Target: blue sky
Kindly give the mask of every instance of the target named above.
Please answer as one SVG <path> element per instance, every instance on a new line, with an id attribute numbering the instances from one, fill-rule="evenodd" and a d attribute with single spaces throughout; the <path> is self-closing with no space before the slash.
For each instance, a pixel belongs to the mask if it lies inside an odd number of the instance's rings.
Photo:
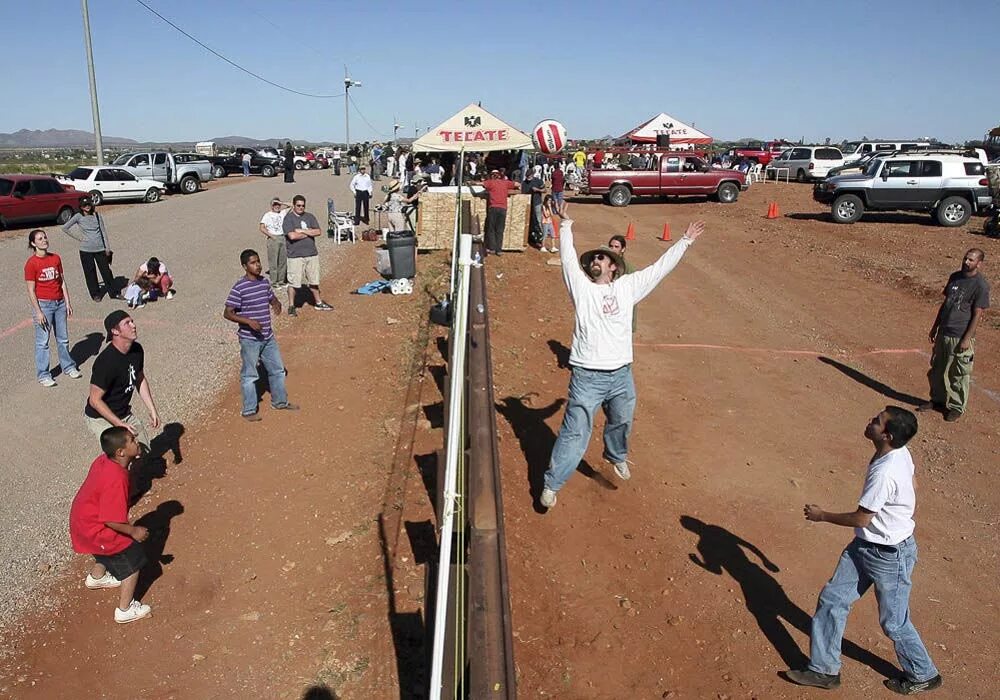
<path id="1" fill-rule="evenodd" d="M 402 2 L 322 0 L 145 0 L 150 6 L 231 60 L 273 81 L 304 92 L 342 94 L 345 62 L 363 87 L 352 89 L 351 136 L 354 141 L 390 136 L 394 117 L 404 126 L 401 135 L 412 136 L 474 101 L 525 130 L 543 117 L 561 119 L 573 139 L 620 134 L 663 110 L 722 140 L 748 136 L 800 139 L 933 136 L 949 142 L 977 138 L 1000 123 L 1000 81 L 990 68 L 989 42 L 1000 21 L 1000 3 L 995 0 L 940 0 L 714 2 L 551 0 L 544 2 Z M 159 20 L 134 0 L 89 0 L 103 133 L 145 140 L 199 140 L 235 134 L 257 138 L 344 139 L 344 100 L 305 98 L 283 92 L 234 69 Z M 35 0 L 29 3 L 4 2 L 0 40 L 6 59 L 0 129 L 92 129 L 79 1 Z"/>

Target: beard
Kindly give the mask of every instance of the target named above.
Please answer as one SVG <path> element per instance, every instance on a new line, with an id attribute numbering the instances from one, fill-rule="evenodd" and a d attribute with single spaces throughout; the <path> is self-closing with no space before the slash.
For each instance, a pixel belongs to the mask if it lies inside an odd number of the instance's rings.
<path id="1" fill-rule="evenodd" d="M 587 272 L 589 276 L 593 279 L 597 279 L 601 276 L 602 272 L 600 265 L 593 264 L 587 268 Z"/>

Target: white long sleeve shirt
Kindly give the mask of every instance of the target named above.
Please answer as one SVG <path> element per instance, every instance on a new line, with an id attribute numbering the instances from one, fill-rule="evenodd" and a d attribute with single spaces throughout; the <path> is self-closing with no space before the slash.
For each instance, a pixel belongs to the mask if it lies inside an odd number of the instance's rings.
<path id="1" fill-rule="evenodd" d="M 373 185 L 371 177 L 366 173 L 356 173 L 350 181 L 349 187 L 351 192 L 355 193 L 359 191 L 367 191 L 370 195 L 373 191 Z"/>
<path id="2" fill-rule="evenodd" d="M 693 241 L 683 236 L 654 263 L 629 275 L 620 276 L 609 284 L 597 284 L 582 269 L 574 246 L 571 220 L 563 220 L 560 225 L 559 246 L 564 280 L 575 308 L 575 323 L 569 361 L 571 365 L 597 370 L 615 370 L 633 362 L 632 325 L 634 306 L 652 291 L 666 275 L 672 271 Z"/>

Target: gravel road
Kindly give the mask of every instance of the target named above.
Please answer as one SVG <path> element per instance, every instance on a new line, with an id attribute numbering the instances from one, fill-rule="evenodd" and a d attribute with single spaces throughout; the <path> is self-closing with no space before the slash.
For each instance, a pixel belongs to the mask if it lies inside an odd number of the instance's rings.
<path id="1" fill-rule="evenodd" d="M 204 418 L 219 391 L 237 380 L 238 347 L 233 326 L 221 318 L 224 299 L 233 282 L 243 273 L 237 257 L 246 246 L 258 249 L 266 260 L 265 244 L 257 224 L 273 195 L 289 202 L 295 193 L 307 196 L 307 207 L 325 227 L 327 197 L 335 196 L 340 210 L 348 206 L 347 175 L 336 178 L 329 170 L 297 174 L 296 184 L 285 184 L 281 178 L 251 178 L 237 186 L 213 188 L 190 196 L 174 195 L 158 203 L 102 208 L 115 256 L 115 275 L 128 276 L 152 254 L 162 258 L 174 277 L 178 295 L 172 300 L 149 304 L 133 313 L 146 355 L 146 368 L 162 423 L 179 423 L 189 432 Z M 75 242 L 54 226 L 48 228 L 53 251 L 62 256 L 75 314 L 70 320 L 70 343 L 85 378 L 80 381 L 57 375 L 58 387 L 45 389 L 34 379 L 33 332 L 23 278 L 28 228 L 19 229 L 22 235 L 0 241 L 0 264 L 7 273 L 0 278 L 0 385 L 7 388 L 0 396 L 0 532 L 0 627 L 14 619 L 18 610 L 58 573 L 72 554 L 67 530 L 69 505 L 99 447 L 84 423 L 83 412 L 93 358 L 103 346 L 103 317 L 125 303 L 108 300 L 95 304 L 87 294 Z M 332 298 L 342 293 L 333 277 L 337 257 L 334 242 L 325 238 L 320 243 L 325 292 Z M 132 399 L 138 415 L 146 417 L 139 397 Z"/>

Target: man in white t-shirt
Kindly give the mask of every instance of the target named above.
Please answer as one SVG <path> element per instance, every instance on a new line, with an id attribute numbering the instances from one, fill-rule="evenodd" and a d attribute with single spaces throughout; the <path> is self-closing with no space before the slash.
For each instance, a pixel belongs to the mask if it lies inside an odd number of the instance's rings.
<path id="1" fill-rule="evenodd" d="M 918 432 L 915 414 L 903 408 L 888 406 L 867 424 L 864 435 L 875 446 L 875 452 L 868 465 L 864 486 L 855 512 L 830 513 L 813 504 L 804 506 L 805 517 L 812 522 L 826 522 L 855 529 L 855 538 L 843 552 L 833 576 L 821 592 L 812 622 L 809 665 L 807 669 L 787 671 L 788 679 L 798 684 L 826 689 L 840 687 L 841 643 L 851 605 L 874 585 L 882 630 L 893 642 L 904 677 L 884 680 L 884 685 L 896 694 L 911 695 L 940 687 L 942 680 L 910 618 L 909 605 L 912 572 L 917 559 L 917 547 L 913 537 L 915 501 L 914 465 L 906 444 Z"/>
<path id="2" fill-rule="evenodd" d="M 540 499 L 541 505 L 549 509 L 555 505 L 557 493 L 577 468 L 588 446 L 597 410 L 602 407 L 606 416 L 604 431 L 604 458 L 613 464 L 615 473 L 624 481 L 630 478 L 627 443 L 631 428 L 636 398 L 631 366 L 633 360 L 632 323 L 634 306 L 652 291 L 677 264 L 687 249 L 704 230 L 702 221 L 690 224 L 684 236 L 651 265 L 623 277 L 625 267 L 620 256 L 609 248 L 603 247 L 587 251 L 577 260 L 572 231 L 572 221 L 566 217 L 567 205 L 565 201 L 557 212 L 560 218 L 560 255 L 564 280 L 575 308 L 575 323 L 569 360 L 571 371 L 568 400 L 559 434 L 553 448 Z"/>
<path id="3" fill-rule="evenodd" d="M 281 289 L 287 287 L 287 257 L 286 240 L 283 228 L 284 219 L 289 209 L 290 205 L 276 197 L 271 200 L 270 210 L 264 213 L 259 224 L 259 230 L 267 240 L 268 274 L 273 288 Z"/>

